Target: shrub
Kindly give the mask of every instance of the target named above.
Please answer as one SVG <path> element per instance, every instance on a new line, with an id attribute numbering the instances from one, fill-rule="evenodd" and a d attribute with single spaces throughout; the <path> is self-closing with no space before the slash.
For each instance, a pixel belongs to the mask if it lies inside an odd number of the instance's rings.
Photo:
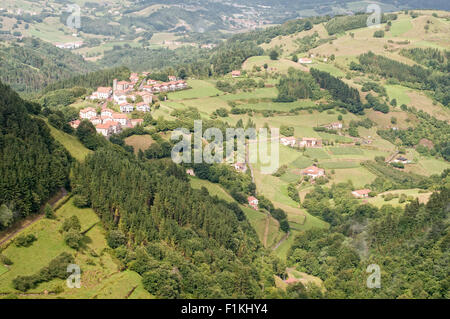
<path id="1" fill-rule="evenodd" d="M 33 242 L 37 240 L 36 236 L 32 234 L 28 234 L 30 235 L 23 235 L 19 236 L 15 239 L 15 243 L 17 247 L 27 247 L 31 246 Z"/>
<path id="2" fill-rule="evenodd" d="M 118 230 L 113 230 L 109 232 L 107 236 L 107 242 L 110 247 L 114 249 L 118 247 L 126 244 L 126 238 L 124 234 L 120 231 Z"/>

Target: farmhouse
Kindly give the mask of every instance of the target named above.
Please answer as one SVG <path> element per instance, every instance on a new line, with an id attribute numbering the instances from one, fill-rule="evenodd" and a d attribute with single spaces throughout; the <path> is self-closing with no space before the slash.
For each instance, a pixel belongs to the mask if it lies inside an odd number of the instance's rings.
<path id="1" fill-rule="evenodd" d="M 314 178 L 325 176 L 325 172 L 324 169 L 319 168 L 316 166 L 312 166 L 305 168 L 302 173 L 302 174 L 306 176 L 310 176 L 312 179 L 316 179 Z"/>
<path id="2" fill-rule="evenodd" d="M 291 147 L 295 146 L 296 140 L 296 138 L 294 137 L 282 137 L 280 140 L 283 145 L 287 146 L 291 146 Z"/>
<path id="3" fill-rule="evenodd" d="M 175 76 L 168 76 L 168 80 L 171 82 L 177 81 L 177 77 Z"/>
<path id="4" fill-rule="evenodd" d="M 247 167 L 245 163 L 238 162 L 233 165 L 236 171 L 244 173 L 247 171 Z"/>
<path id="5" fill-rule="evenodd" d="M 343 126 L 342 123 L 338 122 L 334 122 L 336 123 L 332 123 L 325 125 L 324 126 L 324 127 L 331 130 L 335 130 L 342 129 Z"/>
<path id="6" fill-rule="evenodd" d="M 242 76 L 241 75 L 241 71 L 237 70 L 233 70 L 235 71 L 231 71 L 233 72 L 231 73 L 233 78 L 238 77 Z"/>
<path id="7" fill-rule="evenodd" d="M 128 103 L 124 103 L 120 104 L 120 111 L 123 113 L 130 113 L 134 111 L 134 106 Z"/>
<path id="8" fill-rule="evenodd" d="M 365 198 L 369 197 L 369 193 L 372 191 L 369 189 L 360 189 L 362 190 L 358 190 L 352 191 L 352 195 L 357 198 Z"/>
<path id="9" fill-rule="evenodd" d="M 186 171 L 186 175 L 187 174 L 191 176 L 195 176 L 194 177 L 196 176 L 194 170 L 192 169 L 187 169 Z"/>
<path id="10" fill-rule="evenodd" d="M 258 199 L 253 196 L 249 196 L 248 198 L 248 202 L 249 206 L 251 206 L 253 209 L 258 210 L 258 206 L 259 202 Z"/>
<path id="11" fill-rule="evenodd" d="M 152 79 L 148 79 L 147 81 L 147 85 L 151 86 L 152 85 L 158 84 L 158 82 L 157 81 Z"/>
<path id="12" fill-rule="evenodd" d="M 393 162 L 398 163 L 407 164 L 411 163 L 411 160 L 409 160 L 406 158 L 402 156 L 401 156 L 397 157 L 397 158 L 393 160 Z"/>
<path id="13" fill-rule="evenodd" d="M 90 107 L 86 108 L 81 110 L 80 111 L 79 115 L 81 119 L 90 119 L 97 116 L 97 112 L 94 108 Z"/>
<path id="14" fill-rule="evenodd" d="M 321 139 L 313 138 L 302 138 L 302 139 L 299 143 L 299 147 L 322 147 L 322 141 Z"/>
<path id="15" fill-rule="evenodd" d="M 71 127 L 75 129 L 78 128 L 79 124 L 80 126 L 81 121 L 79 120 L 76 120 L 72 121 L 69 123 Z"/>
<path id="16" fill-rule="evenodd" d="M 312 62 L 312 60 L 308 58 L 301 58 L 297 61 L 301 64 L 311 64 Z"/>

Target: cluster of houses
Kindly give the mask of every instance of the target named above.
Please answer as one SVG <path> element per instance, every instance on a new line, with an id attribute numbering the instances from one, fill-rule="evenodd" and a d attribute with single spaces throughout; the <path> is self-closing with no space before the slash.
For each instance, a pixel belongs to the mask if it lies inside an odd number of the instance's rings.
<path id="1" fill-rule="evenodd" d="M 297 140 L 295 137 L 281 137 L 280 140 L 281 143 L 286 146 L 303 148 L 304 147 L 308 148 L 315 147 L 322 147 L 322 140 L 318 138 L 311 138 L 305 137 Z"/>
<path id="2" fill-rule="evenodd" d="M 127 81 L 119 81 L 114 78 L 112 87 L 99 87 L 86 99 L 103 101 L 102 110 L 100 114 L 92 107 L 85 108 L 80 111 L 80 119 L 71 122 L 70 125 L 76 129 L 83 119 L 89 120 L 96 128 L 98 133 L 107 136 L 118 133 L 125 127 L 134 127 L 143 123 L 143 119 L 129 119 L 127 114 L 136 111 L 145 113 L 151 111 L 151 105 L 155 99 L 154 93 L 168 92 L 181 90 L 189 88 L 187 84 L 184 80 L 179 80 L 174 76 L 169 76 L 169 82 L 161 82 L 150 79 L 140 82 L 140 78 L 145 78 L 150 74 L 144 71 L 141 76 L 137 73 L 132 73 Z M 117 113 L 106 107 L 107 101 L 116 104 L 121 113 Z"/>
<path id="3" fill-rule="evenodd" d="M 111 101 L 118 104 L 122 113 L 130 113 L 135 110 L 143 112 L 150 112 L 150 106 L 155 99 L 154 93 L 159 93 L 170 92 L 187 89 L 188 86 L 185 80 L 179 80 L 174 76 L 169 76 L 169 82 L 163 82 L 161 83 L 155 80 L 149 79 L 147 81 L 139 83 L 140 77 L 137 73 L 132 73 L 130 76 L 129 81 L 120 81 L 114 79 L 112 87 L 100 87 L 87 98 L 91 100 L 104 100 Z M 136 104 L 135 103 L 138 98 L 140 95 L 142 101 Z M 143 72 L 142 75 L 144 77 L 148 76 L 148 72 Z"/>
<path id="4" fill-rule="evenodd" d="M 97 112 L 97 110 L 91 107 L 87 107 L 89 108 L 81 109 L 79 115 L 80 119 L 70 122 L 71 126 L 76 129 L 80 124 L 82 120 L 88 120 L 95 126 L 97 133 L 101 134 L 106 137 L 111 136 L 109 135 L 120 133 L 123 128 L 130 128 L 134 127 L 143 123 L 143 119 L 129 119 L 126 114 L 117 113 L 110 109 L 105 107 L 104 106 L 99 115 Z"/>

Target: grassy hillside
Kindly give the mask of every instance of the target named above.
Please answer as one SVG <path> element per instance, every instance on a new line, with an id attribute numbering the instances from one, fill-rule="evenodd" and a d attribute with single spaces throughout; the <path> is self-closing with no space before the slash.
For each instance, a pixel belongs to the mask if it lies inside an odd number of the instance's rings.
<path id="1" fill-rule="evenodd" d="M 35 298 L 126 298 L 131 292 L 130 298 L 152 298 L 143 288 L 140 276 L 132 271 L 120 272 L 118 264 L 110 254 L 107 247 L 103 229 L 97 216 L 91 209 L 78 209 L 73 204 L 73 199 L 69 201 L 56 211 L 56 220 L 42 219 L 27 228 L 21 235 L 32 234 L 38 239 L 29 247 L 17 247 L 13 239 L 1 253 L 7 257 L 14 263 L 10 266 L 1 266 L 8 270 L 0 275 L 0 294 L 14 294 L 24 299 L 29 295 Z M 25 293 L 17 292 L 12 286 L 12 280 L 19 275 L 29 275 L 34 274 L 62 252 L 66 252 L 76 257 L 75 261 L 80 267 L 82 271 L 81 283 L 82 287 L 78 289 L 69 289 L 64 280 L 57 279 L 41 284 Z M 59 231 L 65 219 L 76 215 L 80 221 L 82 231 L 87 231 L 84 236 L 82 249 L 77 251 L 67 246 L 64 242 L 63 236 Z"/>

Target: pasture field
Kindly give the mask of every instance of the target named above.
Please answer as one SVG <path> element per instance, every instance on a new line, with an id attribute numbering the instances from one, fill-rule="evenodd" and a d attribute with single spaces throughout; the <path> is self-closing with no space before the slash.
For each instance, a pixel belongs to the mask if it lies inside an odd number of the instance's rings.
<path id="1" fill-rule="evenodd" d="M 147 150 L 154 141 L 150 135 L 134 135 L 130 136 L 125 139 L 125 143 L 133 147 L 136 154 L 140 151 L 139 150 L 143 151 Z"/>
<path id="2" fill-rule="evenodd" d="M 328 150 L 334 155 L 363 155 L 364 153 L 360 148 L 354 147 L 329 147 Z"/>
<path id="3" fill-rule="evenodd" d="M 360 166 L 359 162 L 355 161 L 347 160 L 343 160 L 339 161 L 321 161 L 319 166 L 322 168 L 327 169 L 344 169 L 355 168 L 360 167 Z"/>
<path id="4" fill-rule="evenodd" d="M 6 266 L 0 263 L 0 276 L 5 273 L 9 270 Z"/>
<path id="5" fill-rule="evenodd" d="M 66 133 L 62 131 L 58 130 L 51 125 L 45 119 L 50 130 L 52 136 L 68 150 L 72 157 L 73 157 L 79 161 L 82 162 L 88 154 L 92 153 L 92 151 L 88 149 L 74 136 Z"/>
<path id="6" fill-rule="evenodd" d="M 329 159 L 331 158 L 323 148 L 307 148 L 304 153 L 304 154 L 312 159 L 316 159 L 320 160 L 325 159 Z"/>
<path id="7" fill-rule="evenodd" d="M 408 189 L 406 190 L 397 190 L 389 191 L 379 194 L 375 197 L 366 199 L 368 203 L 372 204 L 375 206 L 380 207 L 384 205 L 403 206 L 409 203 L 406 201 L 403 203 L 399 203 L 399 198 L 395 198 L 389 201 L 385 201 L 382 195 L 393 194 L 397 194 L 399 195 L 404 194 L 409 197 L 410 195 L 414 198 L 418 198 L 420 203 L 426 203 L 433 192 L 421 193 L 419 189 Z"/>
<path id="8" fill-rule="evenodd" d="M 399 85 L 384 85 L 384 87 L 385 87 L 390 100 L 394 99 L 394 97 L 397 101 L 397 105 L 399 106 L 403 104 L 409 105 L 411 103 L 411 99 L 408 95 L 407 93 L 410 89 L 406 87 Z"/>
<path id="9" fill-rule="evenodd" d="M 361 188 L 368 184 L 369 184 L 375 180 L 376 176 L 363 167 L 357 167 L 355 168 L 339 169 L 335 169 L 335 174 L 331 175 L 327 173 L 328 177 L 332 176 L 329 184 L 346 182 L 350 180 L 353 184 L 355 188 Z"/>
<path id="10" fill-rule="evenodd" d="M 346 75 L 345 72 L 340 69 L 332 64 L 320 62 L 318 62 L 313 64 L 312 63 L 311 68 L 317 69 L 321 71 L 327 72 L 336 77 L 343 77 Z"/>
<path id="11" fill-rule="evenodd" d="M 260 99 L 274 99 L 278 94 L 278 90 L 274 87 L 266 87 L 264 88 L 255 88 L 254 90 L 246 92 L 242 91 L 235 93 L 228 93 L 224 92 L 219 98 L 227 101 L 241 101 L 250 103 L 253 101 L 257 102 Z"/>
<path id="12" fill-rule="evenodd" d="M 141 281 L 139 274 L 123 275 L 119 270 L 114 258 L 109 254 L 103 230 L 98 217 L 92 209 L 78 209 L 73 204 L 71 199 L 55 212 L 56 219 L 41 219 L 22 232 L 22 234 L 34 234 L 38 239 L 29 247 L 18 247 L 12 242 L 4 249 L 3 254 L 13 261 L 8 272 L 0 276 L 0 293 L 18 293 L 12 286 L 12 280 L 19 275 L 31 275 L 36 273 L 42 268 L 48 265 L 51 260 L 63 252 L 69 253 L 75 256 L 75 263 L 79 265 L 82 271 L 81 281 L 83 286 L 79 289 L 69 289 L 63 280 L 57 279 L 40 284 L 35 288 L 28 291 L 21 297 L 25 297 L 29 294 L 33 294 L 33 298 L 53 298 L 57 297 L 70 298 L 85 298 L 106 297 L 110 295 L 117 298 L 124 298 L 127 293 L 121 294 L 120 289 L 124 289 L 128 286 L 123 283 L 139 287 Z M 79 218 L 82 232 L 86 231 L 82 246 L 78 252 L 65 244 L 62 235 L 59 231 L 65 218 L 69 218 L 74 215 Z M 128 275 L 128 279 L 121 282 L 119 278 Z M 138 296 L 150 298 L 150 294 L 144 294 Z M 54 290 L 61 290 L 61 293 L 54 294 Z M 110 286 L 110 291 L 105 289 Z M 116 295 L 111 294 L 116 291 Z"/>
<path id="13" fill-rule="evenodd" d="M 187 84 L 192 88 L 190 89 L 174 92 L 168 94 L 170 100 L 177 100 L 190 99 L 215 96 L 223 93 L 215 88 L 214 84 L 209 81 L 201 80 L 187 80 Z"/>
<path id="14" fill-rule="evenodd" d="M 225 200 L 229 202 L 233 202 L 235 200 L 218 184 L 212 183 L 206 180 L 198 179 L 200 178 L 189 176 L 191 186 L 195 189 L 200 189 L 203 187 L 207 188 L 211 196 L 217 196 L 221 199 Z"/>
<path id="15" fill-rule="evenodd" d="M 270 72 L 286 73 L 290 67 L 293 67 L 299 69 L 302 67 L 299 64 L 290 60 L 286 59 L 271 60 L 268 56 L 256 56 L 250 58 L 246 60 L 242 66 L 244 70 L 248 71 L 252 71 L 254 66 L 260 67 L 264 73 L 264 67 L 263 69 L 264 63 L 268 65 L 267 71 Z"/>
<path id="16" fill-rule="evenodd" d="M 390 32 L 390 35 L 393 37 L 397 37 L 403 35 L 407 32 L 411 30 L 413 28 L 413 24 L 411 23 L 410 19 L 403 19 L 399 18 L 398 21 L 394 21 L 392 24 Z"/>

